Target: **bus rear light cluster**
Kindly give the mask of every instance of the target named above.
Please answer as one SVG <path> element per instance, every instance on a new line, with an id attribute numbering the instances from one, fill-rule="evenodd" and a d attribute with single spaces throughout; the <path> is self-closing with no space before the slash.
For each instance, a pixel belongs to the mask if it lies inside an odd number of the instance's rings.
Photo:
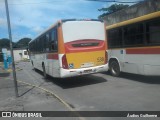
<path id="1" fill-rule="evenodd" d="M 105 52 L 105 64 L 109 63 L 108 62 L 108 52 Z"/>
<path id="2" fill-rule="evenodd" d="M 64 69 L 68 69 L 68 65 L 66 55 L 63 55 L 62 58 L 62 66 Z"/>

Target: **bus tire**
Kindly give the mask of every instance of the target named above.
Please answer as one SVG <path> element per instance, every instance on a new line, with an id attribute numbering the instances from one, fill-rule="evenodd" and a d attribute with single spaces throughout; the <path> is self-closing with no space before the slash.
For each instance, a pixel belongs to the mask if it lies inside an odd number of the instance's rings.
<path id="1" fill-rule="evenodd" d="M 114 60 L 110 62 L 110 67 L 109 65 L 110 69 L 110 72 L 112 76 L 117 77 L 120 75 L 120 67 L 117 61 L 115 60 Z"/>
<path id="2" fill-rule="evenodd" d="M 42 65 L 43 71 L 43 75 L 45 79 L 48 77 L 46 73 L 45 67 L 46 66 Z"/>

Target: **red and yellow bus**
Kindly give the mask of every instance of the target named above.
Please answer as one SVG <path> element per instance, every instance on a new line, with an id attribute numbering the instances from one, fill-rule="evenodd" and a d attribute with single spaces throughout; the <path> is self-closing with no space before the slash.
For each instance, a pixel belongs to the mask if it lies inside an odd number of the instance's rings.
<path id="1" fill-rule="evenodd" d="M 80 19 L 67 19 L 65 20 L 61 20 L 56 23 L 29 43 L 30 56 L 33 67 L 42 71 L 43 71 L 45 77 L 48 75 L 55 77 L 59 77 L 62 78 L 89 74 L 106 71 L 108 70 L 107 57 L 106 51 L 107 49 L 105 30 L 105 26 L 104 22 L 99 20 L 93 19 L 88 19 L 84 20 Z"/>
<path id="2" fill-rule="evenodd" d="M 143 75 L 156 76 L 160 76 L 160 11 L 152 13 L 132 19 L 118 23 L 108 26 L 106 26 L 107 33 L 108 49 L 108 53 L 109 69 L 112 75 L 115 76 L 119 76 L 121 72 L 125 72 Z"/>

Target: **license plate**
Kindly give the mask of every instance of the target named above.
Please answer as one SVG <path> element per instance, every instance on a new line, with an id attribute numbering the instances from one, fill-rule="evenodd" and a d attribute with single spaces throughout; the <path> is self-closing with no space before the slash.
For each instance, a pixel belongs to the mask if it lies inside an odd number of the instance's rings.
<path id="1" fill-rule="evenodd" d="M 87 73 L 92 72 L 92 69 L 87 69 L 89 70 L 84 70 L 84 73 Z"/>
<path id="2" fill-rule="evenodd" d="M 81 64 L 81 68 L 91 67 L 95 65 L 94 64 L 93 62 L 87 62 L 89 63 L 85 63 Z"/>

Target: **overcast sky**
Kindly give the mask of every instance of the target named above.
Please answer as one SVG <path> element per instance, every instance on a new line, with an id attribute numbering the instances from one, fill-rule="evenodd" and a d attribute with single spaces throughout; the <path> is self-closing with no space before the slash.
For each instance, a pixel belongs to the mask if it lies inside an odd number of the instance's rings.
<path id="1" fill-rule="evenodd" d="M 13 41 L 16 41 L 24 37 L 34 38 L 35 37 L 41 32 L 53 24 L 58 20 L 62 19 L 77 18 L 92 18 L 96 19 L 102 12 L 99 12 L 98 9 L 109 6 L 114 3 L 108 2 L 97 2 L 82 0 L 8 0 L 10 16 L 11 23 L 12 35 Z M 3 38 L 8 38 L 8 32 L 7 27 L 6 14 L 4 0 L 0 0 L 0 39 Z M 126 0 L 119 0 L 122 1 L 126 1 Z M 128 0 L 127 1 L 131 1 L 132 0 Z"/>

